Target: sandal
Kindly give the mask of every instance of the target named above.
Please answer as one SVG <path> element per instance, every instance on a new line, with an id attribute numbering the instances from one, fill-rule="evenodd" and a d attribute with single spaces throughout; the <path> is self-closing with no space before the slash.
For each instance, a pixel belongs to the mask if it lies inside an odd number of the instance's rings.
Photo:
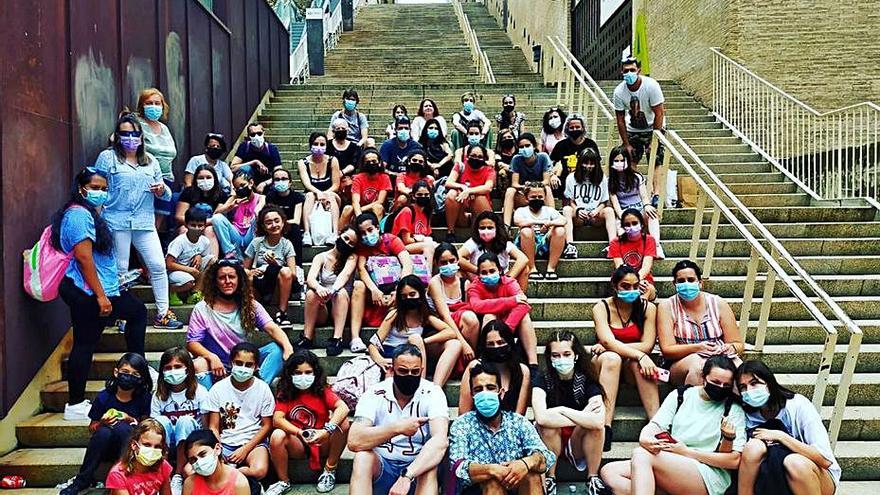
<path id="1" fill-rule="evenodd" d="M 544 276 L 545 280 L 558 280 L 559 278 L 558 274 L 554 271 L 552 272 L 547 272 Z"/>
<path id="2" fill-rule="evenodd" d="M 545 276 L 539 272 L 536 271 L 529 274 L 528 279 L 531 280 L 542 280 L 546 277 Z"/>

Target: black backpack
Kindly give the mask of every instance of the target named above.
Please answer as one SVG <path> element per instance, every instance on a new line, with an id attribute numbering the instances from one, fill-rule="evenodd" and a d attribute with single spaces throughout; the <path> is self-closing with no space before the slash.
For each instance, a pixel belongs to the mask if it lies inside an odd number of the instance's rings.
<path id="1" fill-rule="evenodd" d="M 410 211 L 412 216 L 411 221 L 414 225 L 416 216 L 415 214 L 415 210 L 413 206 L 404 206 L 396 210 L 394 210 L 382 219 L 380 227 L 383 234 L 387 233 L 391 235 L 396 218 L 401 211 L 408 208 Z"/>

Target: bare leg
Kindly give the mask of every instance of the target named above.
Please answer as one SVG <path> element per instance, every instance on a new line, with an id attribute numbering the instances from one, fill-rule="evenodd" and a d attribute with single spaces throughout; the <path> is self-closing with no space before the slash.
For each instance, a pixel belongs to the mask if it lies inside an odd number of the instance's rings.
<path id="1" fill-rule="evenodd" d="M 632 360 L 626 360 L 626 368 L 632 376 L 636 386 L 642 403 L 648 418 L 652 418 L 659 409 L 659 393 L 657 384 L 655 380 L 645 377 L 640 373 L 638 363 Z"/>
<path id="2" fill-rule="evenodd" d="M 562 453 L 563 446 L 562 445 L 562 441 L 561 430 L 557 428 L 546 428 L 538 426 L 538 429 L 540 436 L 547 448 L 559 458 Z M 554 477 L 556 476 L 556 471 L 559 461 L 549 468 L 547 476 Z"/>
<path id="3" fill-rule="evenodd" d="M 565 237 L 565 227 L 555 227 L 547 234 L 550 236 L 549 243 L 549 256 L 547 268 L 547 272 L 551 273 L 555 272 L 566 244 Z"/>
<path id="4" fill-rule="evenodd" d="M 598 475 L 603 453 L 604 437 L 604 427 L 593 429 L 589 429 L 578 426 L 575 427 L 570 440 L 572 448 L 572 453 L 576 459 L 586 459 L 588 476 L 593 476 Z"/>
<path id="5" fill-rule="evenodd" d="M 505 225 L 511 225 L 514 207 L 514 199 L 516 195 L 517 191 L 514 187 L 509 187 L 505 192 L 504 200 L 503 205 L 503 221 Z"/>
<path id="6" fill-rule="evenodd" d="M 492 204 L 489 196 L 482 195 L 472 198 L 471 203 L 471 208 L 472 214 L 474 218 L 484 211 L 492 211 Z"/>
<path id="7" fill-rule="evenodd" d="M 537 271 L 535 264 L 536 246 L 535 231 L 530 227 L 524 227 L 519 231 L 520 245 L 521 249 L 527 257 L 529 261 L 529 273 Z"/>
<path id="8" fill-rule="evenodd" d="M 333 321 L 334 329 L 333 338 L 341 339 L 343 334 L 350 304 L 350 297 L 348 291 L 343 289 L 331 297 L 333 301 L 332 308 Z"/>
<path id="9" fill-rule="evenodd" d="M 566 241 L 570 243 L 574 243 L 574 236 L 573 234 L 575 209 L 570 206 L 565 206 L 563 209 L 563 214 L 566 218 Z"/>
<path id="10" fill-rule="evenodd" d="M 342 232 L 345 228 L 353 219 L 354 213 L 354 208 L 350 205 L 346 205 L 342 210 L 339 219 L 338 223 L 337 232 Z"/>
<path id="11" fill-rule="evenodd" d="M 303 204 L 302 213 L 302 220 L 303 232 L 310 232 L 309 218 L 310 214 L 314 208 L 315 200 L 316 200 L 314 192 L 307 192 L 305 195 L 305 200 Z"/>
<path id="12" fill-rule="evenodd" d="M 266 476 L 269 466 L 269 452 L 266 448 L 258 447 L 252 450 L 248 455 L 246 459 L 246 466 L 239 467 L 239 470 L 245 475 L 260 480 Z"/>
<path id="13" fill-rule="evenodd" d="M 354 454 L 353 464 L 349 492 L 350 495 L 372 495 L 372 482 L 380 475 L 380 463 L 377 454 L 371 451 L 362 451 Z"/>
<path id="14" fill-rule="evenodd" d="M 737 495 L 754 495 L 754 486 L 760 466 L 767 452 L 766 444 L 762 440 L 756 439 L 751 439 L 747 443 L 742 452 L 739 467 Z"/>
<path id="15" fill-rule="evenodd" d="M 306 293 L 305 302 L 303 336 L 314 341 L 315 333 L 315 328 L 318 321 L 326 321 L 327 309 L 314 290 L 308 289 Z M 334 315 L 336 306 L 334 303 Z"/>
<path id="16" fill-rule="evenodd" d="M 527 355 L 528 364 L 538 364 L 537 351 L 537 339 L 533 323 L 529 315 L 526 315 L 521 321 L 518 328 L 518 336 Z"/>
<path id="17" fill-rule="evenodd" d="M 606 394 L 605 405 L 606 412 L 605 425 L 610 426 L 613 420 L 620 381 L 622 360 L 620 356 L 615 352 L 607 350 L 593 359 L 594 368 L 598 370 L 599 382 Z"/>
<path id="18" fill-rule="evenodd" d="M 601 477 L 607 487 L 611 489 L 615 495 L 631 495 L 632 491 L 631 472 L 631 461 L 618 461 L 607 464 L 601 468 Z"/>
<path id="19" fill-rule="evenodd" d="M 688 458 L 667 452 L 660 452 L 655 456 L 640 446 L 633 450 L 632 465 L 632 495 L 653 495 L 658 488 L 674 495 L 702 495 L 707 493 L 705 485 L 695 462 Z"/>
<path id="20" fill-rule="evenodd" d="M 439 484 L 437 476 L 438 469 L 430 469 L 416 479 L 417 484 L 415 492 L 415 495 L 437 495 L 439 488 Z"/>
<path id="21" fill-rule="evenodd" d="M 610 207 L 606 207 L 601 211 L 600 216 L 604 219 L 605 227 L 606 231 L 608 235 L 609 242 L 617 237 L 617 221 L 616 216 L 614 210 Z"/>
<path id="22" fill-rule="evenodd" d="M 361 281 L 357 279 L 354 283 L 351 301 L 351 338 L 356 339 L 360 338 L 360 333 L 362 325 L 368 294 L 365 284 Z"/>
<path id="23" fill-rule="evenodd" d="M 543 485 L 540 474 L 530 472 L 526 476 L 520 483 L 517 489 L 517 495 L 530 495 L 543 493 Z"/>
<path id="24" fill-rule="evenodd" d="M 451 339 L 440 344 L 429 346 L 441 351 L 436 366 L 432 382 L 442 388 L 450 376 L 461 353 L 461 342 L 456 339 Z M 438 354 L 435 350 L 432 354 Z"/>
<path id="25" fill-rule="evenodd" d="M 272 432 L 270 439 L 270 452 L 272 464 L 275 468 L 275 472 L 280 481 L 289 481 L 288 466 L 291 455 L 290 450 L 294 445 L 300 443 L 296 438 L 290 438 L 283 430 L 277 429 Z"/>
<path id="26" fill-rule="evenodd" d="M 456 190 L 449 190 L 445 200 L 445 212 L 447 228 L 449 233 L 453 233 L 458 219 L 462 204 L 457 201 L 458 191 Z"/>
<path id="27" fill-rule="evenodd" d="M 697 354 L 691 354 L 674 363 L 670 369 L 671 377 L 670 381 L 674 384 L 684 384 L 698 386 L 703 385 L 702 369 L 706 359 L 701 357 Z"/>
<path id="28" fill-rule="evenodd" d="M 790 488 L 795 495 L 828 495 L 833 494 L 835 487 L 830 477 L 825 470 L 820 470 L 818 466 L 808 458 L 800 454 L 791 454 L 785 458 L 783 462 L 786 473 L 786 477 Z"/>
<path id="29" fill-rule="evenodd" d="M 459 326 L 462 334 L 472 348 L 476 349 L 479 333 L 479 321 L 475 313 L 469 311 L 462 313 Z"/>
<path id="30" fill-rule="evenodd" d="M 277 288 L 278 296 L 278 306 L 280 311 L 286 313 L 288 306 L 293 283 L 295 280 L 295 271 L 285 266 L 280 271 L 278 277 L 278 284 Z"/>
<path id="31" fill-rule="evenodd" d="M 325 466 L 327 470 L 335 470 L 339 463 L 340 458 L 346 446 L 350 423 L 347 417 L 339 426 L 339 430 L 331 436 L 328 457 Z"/>

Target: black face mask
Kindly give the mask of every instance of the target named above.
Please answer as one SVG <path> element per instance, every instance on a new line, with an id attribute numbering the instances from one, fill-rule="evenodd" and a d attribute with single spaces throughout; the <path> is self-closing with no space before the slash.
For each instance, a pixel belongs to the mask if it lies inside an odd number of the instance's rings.
<path id="1" fill-rule="evenodd" d="M 393 383 L 404 396 L 410 397 L 414 395 L 420 384 L 421 376 L 417 375 L 395 375 L 393 377 Z"/>
<path id="2" fill-rule="evenodd" d="M 222 156 L 223 152 L 224 151 L 220 148 L 210 147 L 206 149 L 206 155 L 213 160 L 217 160 L 218 159 Z"/>
<path id="3" fill-rule="evenodd" d="M 571 130 L 567 132 L 568 136 L 573 140 L 577 140 L 578 139 L 584 135 L 584 131 L 580 129 L 576 130 Z"/>
<path id="4" fill-rule="evenodd" d="M 339 141 L 346 139 L 347 135 L 347 130 L 335 130 L 333 133 L 335 139 Z"/>
<path id="5" fill-rule="evenodd" d="M 363 171 L 369 174 L 373 174 L 379 172 L 381 166 L 377 163 L 367 162 L 365 162 L 363 166 Z"/>
<path id="6" fill-rule="evenodd" d="M 506 148 L 513 147 L 515 144 L 515 140 L 511 138 L 507 138 L 509 139 L 504 139 L 500 141 L 501 146 L 505 147 Z"/>
<path id="7" fill-rule="evenodd" d="M 249 197 L 251 193 L 251 189 L 249 185 L 244 185 L 246 186 L 239 187 L 235 189 L 235 193 L 238 198 L 244 198 Z"/>
<path id="8" fill-rule="evenodd" d="M 125 373 L 119 373 L 115 378 L 115 382 L 119 389 L 126 391 L 132 390 L 141 385 L 141 378 L 131 374 Z"/>
<path id="9" fill-rule="evenodd" d="M 486 162 L 482 159 L 474 158 L 468 158 L 468 162 L 469 166 L 475 169 L 478 169 L 484 166 Z"/>
<path id="10" fill-rule="evenodd" d="M 506 362 L 510 359 L 511 355 L 511 350 L 509 345 L 504 345 L 504 346 L 493 348 L 484 348 L 483 353 L 483 358 L 488 361 L 494 363 L 502 363 Z"/>
<path id="11" fill-rule="evenodd" d="M 704 389 L 706 393 L 712 401 L 719 402 L 723 401 L 729 398 L 730 394 L 732 393 L 732 389 L 719 386 L 709 382 L 705 382 Z"/>
<path id="12" fill-rule="evenodd" d="M 416 205 L 417 205 L 423 208 L 430 206 L 431 198 L 427 196 L 420 196 L 414 198 Z"/>
<path id="13" fill-rule="evenodd" d="M 529 199 L 528 204 L 531 210 L 535 211 L 539 211 L 543 207 L 545 203 L 545 199 Z"/>
<path id="14" fill-rule="evenodd" d="M 504 111 L 508 113 L 513 111 L 515 107 L 515 105 L 504 105 L 503 108 Z"/>
<path id="15" fill-rule="evenodd" d="M 336 249 L 345 257 L 349 256 L 354 250 L 354 248 L 348 244 L 345 240 L 341 238 L 337 238 L 335 244 Z"/>
<path id="16" fill-rule="evenodd" d="M 408 171 L 415 174 L 422 174 L 424 170 L 422 165 L 409 165 L 408 167 Z"/>
<path id="17" fill-rule="evenodd" d="M 415 310 L 419 308 L 421 302 L 420 298 L 404 298 L 399 303 L 400 309 L 406 311 Z"/>

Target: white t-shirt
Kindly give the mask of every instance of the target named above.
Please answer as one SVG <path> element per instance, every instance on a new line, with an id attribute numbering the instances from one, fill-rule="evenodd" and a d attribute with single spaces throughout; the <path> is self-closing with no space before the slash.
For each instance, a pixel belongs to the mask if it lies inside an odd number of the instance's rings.
<path id="1" fill-rule="evenodd" d="M 427 417 L 431 419 L 441 418 L 449 420 L 447 399 L 441 388 L 423 378 L 419 387 L 409 403 L 402 410 L 393 394 L 393 378 L 389 378 L 369 388 L 360 399 L 356 408 L 355 417 L 362 417 L 370 420 L 373 426 L 386 425 L 406 417 Z M 422 447 L 431 437 L 430 427 L 427 422 L 413 437 L 397 435 L 389 441 L 375 448 L 374 452 L 385 459 L 399 461 L 412 462 L 419 453 Z"/>
<path id="2" fill-rule="evenodd" d="M 538 214 L 534 214 L 528 206 L 523 206 L 515 210 L 513 220 L 515 225 L 519 225 L 520 222 L 537 222 L 547 224 L 560 218 L 561 218 L 561 214 L 553 208 L 546 206 L 542 207 Z"/>
<path id="3" fill-rule="evenodd" d="M 609 200 L 609 196 L 607 178 L 604 176 L 598 187 L 594 185 L 587 179 L 582 183 L 577 183 L 574 174 L 569 174 L 566 178 L 564 196 L 573 202 L 577 208 L 583 208 L 592 211 L 600 204 Z"/>
<path id="4" fill-rule="evenodd" d="M 470 256 L 469 260 L 472 264 L 476 265 L 480 256 L 486 252 L 470 237 L 464 244 L 463 246 L 468 249 Z M 512 242 L 508 241 L 503 253 L 496 253 L 502 270 L 505 272 L 508 268 L 510 260 L 510 253 L 515 249 L 515 245 Z"/>
<path id="5" fill-rule="evenodd" d="M 630 91 L 625 82 L 621 82 L 615 89 L 613 95 L 614 110 L 624 112 L 628 132 L 645 132 L 653 129 L 654 115 L 653 107 L 662 104 L 665 100 L 659 82 L 647 76 L 640 76 L 641 82 L 639 89 L 634 92 Z"/>
<path id="6" fill-rule="evenodd" d="M 232 177 L 232 172 L 230 166 L 224 161 L 218 159 L 214 165 L 214 169 L 220 181 L 221 189 L 228 193 L 231 189 Z M 185 169 L 185 173 L 194 174 L 199 166 L 208 163 L 206 155 L 194 155 L 188 162 Z M 193 185 L 195 185 L 195 179 L 193 179 Z"/>
<path id="7" fill-rule="evenodd" d="M 154 393 L 151 403 L 151 411 L 150 416 L 156 418 L 160 416 L 164 416 L 170 419 L 172 424 L 176 424 L 177 418 L 184 416 L 191 416 L 197 420 L 201 420 L 208 394 L 207 389 L 198 383 L 194 398 L 189 400 L 186 396 L 186 390 L 178 392 L 171 392 L 167 400 L 163 401 Z"/>
<path id="8" fill-rule="evenodd" d="M 198 255 L 206 256 L 210 254 L 210 240 L 202 234 L 196 243 L 192 243 L 188 238 L 186 234 L 179 234 L 169 245 L 167 254 L 173 256 L 178 263 L 189 266 L 193 258 Z"/>
<path id="9" fill-rule="evenodd" d="M 225 445 L 237 448 L 249 442 L 260 431 L 262 418 L 274 416 L 275 401 L 270 388 L 265 382 L 257 378 L 253 379 L 251 386 L 247 390 L 241 391 L 233 386 L 231 377 L 227 377 L 214 385 L 209 392 L 203 408 L 207 412 L 218 412 L 220 416 L 220 441 Z"/>

